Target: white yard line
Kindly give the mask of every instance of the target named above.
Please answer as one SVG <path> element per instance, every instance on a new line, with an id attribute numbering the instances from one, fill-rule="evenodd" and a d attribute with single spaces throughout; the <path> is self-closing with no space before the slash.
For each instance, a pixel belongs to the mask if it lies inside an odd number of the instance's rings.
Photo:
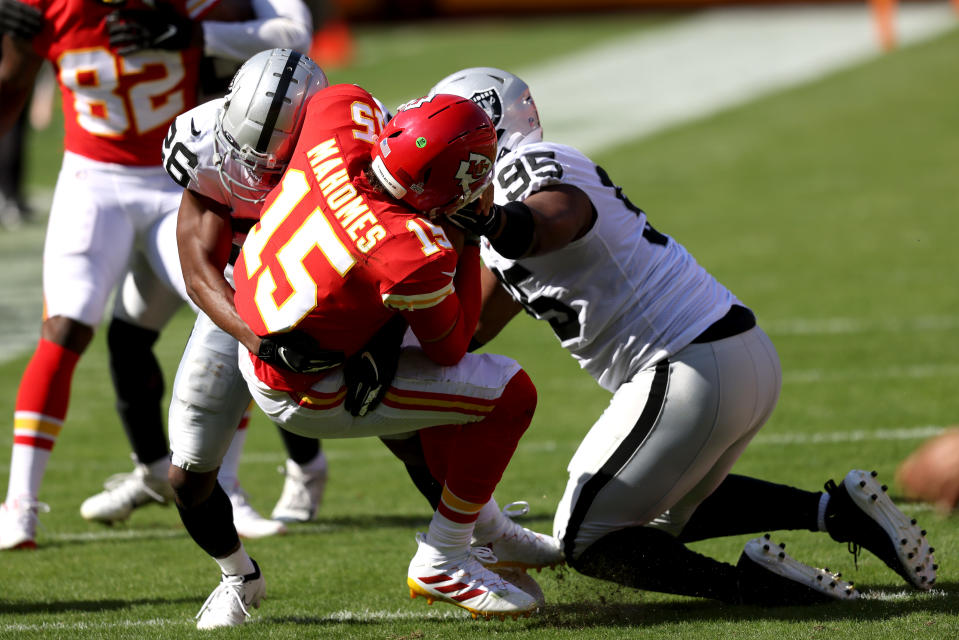
<path id="1" fill-rule="evenodd" d="M 796 6 L 719 9 L 706 11 L 661 30 L 640 32 L 568 57 L 557 59 L 548 65 L 518 71 L 532 88 L 548 139 L 566 143 L 592 154 L 687 121 L 705 117 L 778 91 L 806 83 L 881 55 L 874 22 L 867 2 L 835 6 Z M 948 2 L 898 5 L 897 29 L 901 46 L 928 39 L 956 27 L 957 14 Z"/>
<path id="2" fill-rule="evenodd" d="M 891 429 L 875 429 L 840 428 L 827 432 L 804 432 L 760 433 L 751 443 L 756 446 L 771 445 L 856 443 L 867 441 L 886 441 L 923 440 L 941 433 L 951 427 L 936 425 L 924 425 Z M 332 466 L 349 461 L 384 459 L 394 457 L 386 448 L 379 447 L 358 451 L 344 451 L 332 446 L 326 448 L 326 455 Z M 580 440 L 543 440 L 539 441 L 521 441 L 517 448 L 520 455 L 531 455 L 554 452 L 558 450 L 573 451 L 579 446 Z M 82 468 L 86 470 L 101 469 L 104 473 L 118 471 L 117 462 L 96 462 L 88 460 L 69 459 L 55 456 L 50 460 L 49 466 L 60 471 Z M 247 450 L 243 455 L 243 465 L 270 465 L 279 467 L 286 458 L 284 453 Z M 11 446 L 10 437 L 0 438 L 0 449 Z M 9 463 L 0 463 L 0 474 L 9 473 Z M 127 535 L 134 537 L 141 535 L 131 530 Z"/>
<path id="3" fill-rule="evenodd" d="M 380 622 L 418 620 L 469 620 L 466 610 L 451 608 L 426 608 L 414 606 L 407 610 L 344 610 L 333 612 L 324 616 L 303 616 L 303 620 L 312 624 L 358 622 Z M 138 620 L 124 620 L 112 622 L 101 621 L 89 622 L 57 622 L 32 624 L 0 623 L 0 637 L 7 633 L 84 631 L 89 630 L 119 630 L 154 629 L 196 625 L 195 620 L 186 615 L 182 617 Z M 270 618 L 255 614 L 245 626 L 271 622 Z"/>

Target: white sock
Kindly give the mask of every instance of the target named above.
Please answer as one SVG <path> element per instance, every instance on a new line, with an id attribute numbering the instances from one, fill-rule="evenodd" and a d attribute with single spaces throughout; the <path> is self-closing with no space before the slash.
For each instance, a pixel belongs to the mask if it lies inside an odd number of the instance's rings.
<path id="1" fill-rule="evenodd" d="M 471 542 L 475 522 L 463 523 L 458 523 L 451 520 L 442 515 L 437 511 L 433 516 L 426 537 L 427 542 L 445 555 L 456 555 L 469 549 Z"/>
<path id="2" fill-rule="evenodd" d="M 241 541 L 239 549 L 226 557 L 214 559 L 220 567 L 223 574 L 233 576 L 241 575 L 241 576 L 253 573 L 255 569 L 251 558 L 247 553 Z"/>
<path id="3" fill-rule="evenodd" d="M 40 486 L 50 457 L 51 450 L 22 444 L 14 444 L 12 450 L 7 497 L 7 501 L 21 500 L 25 502 L 35 501 L 39 493 Z"/>
<path id="4" fill-rule="evenodd" d="M 493 497 L 482 507 L 477 519 L 473 535 L 477 543 L 481 544 L 489 542 L 498 537 L 503 532 L 506 518 Z"/>

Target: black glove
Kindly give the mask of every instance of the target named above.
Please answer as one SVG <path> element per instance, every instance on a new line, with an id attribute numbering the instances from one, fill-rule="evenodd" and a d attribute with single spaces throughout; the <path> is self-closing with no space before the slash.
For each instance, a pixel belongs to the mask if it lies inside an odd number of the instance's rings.
<path id="1" fill-rule="evenodd" d="M 277 334 L 262 338 L 257 356 L 265 362 L 275 367 L 302 374 L 316 374 L 343 364 L 345 356 L 341 351 L 328 350 L 321 347 L 312 337 L 301 331 L 294 330 L 287 333 Z"/>
<path id="2" fill-rule="evenodd" d="M 492 205 L 487 216 L 478 212 L 479 198 L 472 203 L 448 215 L 449 221 L 469 234 L 477 236 L 487 236 L 499 229 L 503 210 L 497 205 Z"/>
<path id="3" fill-rule="evenodd" d="M 143 50 L 154 49 L 181 50 L 190 47 L 195 29 L 198 25 L 188 18 L 177 14 L 168 5 L 159 5 L 156 10 L 140 9 L 119 9 L 112 12 L 107 16 L 106 23 L 110 46 L 115 48 L 119 55 L 126 56 Z"/>
<path id="4" fill-rule="evenodd" d="M 364 416 L 379 404 L 389 387 L 395 375 L 404 334 L 408 326 L 406 320 L 398 313 L 378 331 L 362 349 L 347 359 L 344 368 L 344 376 L 347 389 L 344 407 L 354 416 Z"/>
<path id="5" fill-rule="evenodd" d="M 43 26 L 42 10 L 15 0 L 0 0 L 0 33 L 8 33 L 12 36 L 29 41 L 40 32 Z"/>

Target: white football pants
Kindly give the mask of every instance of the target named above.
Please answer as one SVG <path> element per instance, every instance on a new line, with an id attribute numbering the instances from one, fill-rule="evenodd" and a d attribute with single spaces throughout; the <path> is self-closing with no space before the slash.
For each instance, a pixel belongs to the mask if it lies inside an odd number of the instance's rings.
<path id="1" fill-rule="evenodd" d="M 757 326 L 743 333 L 709 343 L 689 345 L 668 359 L 641 371 L 616 391 L 607 409 L 589 431 L 568 465 L 569 480 L 554 519 L 554 535 L 562 540 L 568 557 L 577 558 L 591 543 L 616 530 L 645 524 L 678 535 L 700 502 L 719 486 L 747 445 L 770 416 L 777 402 L 781 385 L 781 371 L 778 356 L 768 336 Z"/>
<path id="2" fill-rule="evenodd" d="M 162 242 L 160 238 L 175 232 L 176 216 L 182 192 L 161 167 L 133 167 L 96 161 L 65 151 L 52 203 L 43 256 L 43 285 L 46 316 L 64 316 L 93 327 L 100 323 L 109 295 L 131 268 L 138 273 L 128 276 L 129 284 L 124 284 L 124 293 L 117 296 L 117 315 L 147 328 L 159 329 L 187 297 L 175 243 Z"/>

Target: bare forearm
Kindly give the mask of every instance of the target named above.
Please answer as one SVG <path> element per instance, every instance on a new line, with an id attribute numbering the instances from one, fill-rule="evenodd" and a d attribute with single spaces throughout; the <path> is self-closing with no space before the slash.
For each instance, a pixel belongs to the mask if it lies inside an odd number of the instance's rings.
<path id="1" fill-rule="evenodd" d="M 197 305 L 214 323 L 239 341 L 253 353 L 258 353 L 260 338 L 253 333 L 237 313 L 234 302 L 234 291 L 221 272 L 216 272 L 212 267 L 189 276 L 185 273 L 188 294 Z"/>

